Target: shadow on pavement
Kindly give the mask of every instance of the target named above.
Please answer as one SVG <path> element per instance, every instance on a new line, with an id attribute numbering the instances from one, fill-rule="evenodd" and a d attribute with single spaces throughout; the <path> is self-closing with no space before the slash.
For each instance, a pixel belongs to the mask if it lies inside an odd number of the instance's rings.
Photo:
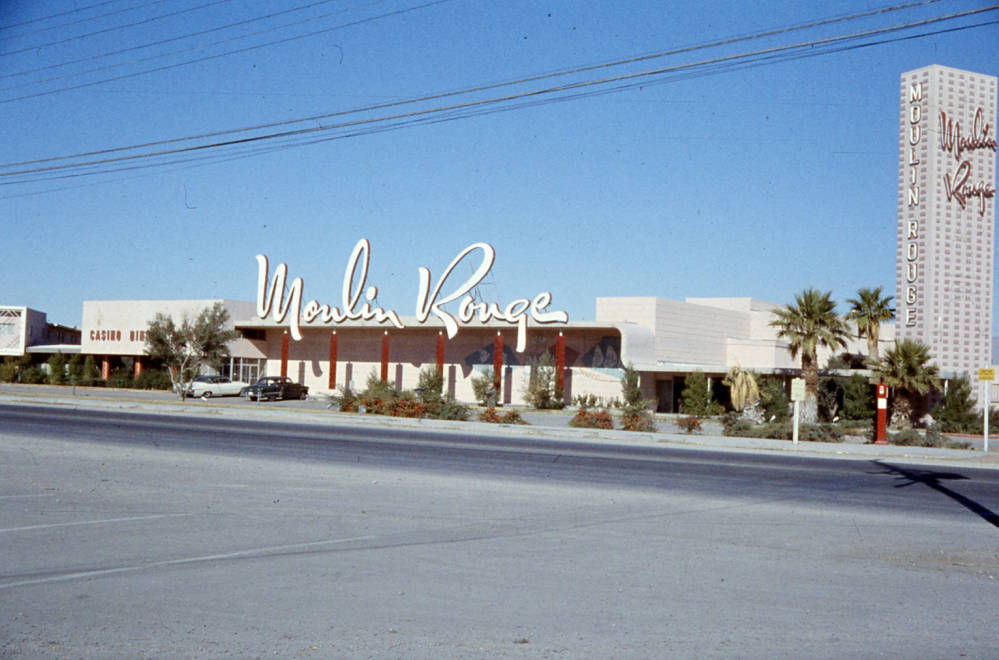
<path id="1" fill-rule="evenodd" d="M 885 469 L 884 473 L 893 474 L 904 482 L 895 484 L 896 488 L 906 487 L 918 483 L 922 484 L 949 497 L 999 529 L 999 515 L 981 504 L 949 488 L 940 482 L 944 480 L 966 480 L 967 477 L 958 473 L 937 471 L 898 467 L 876 459 L 874 463 Z"/>

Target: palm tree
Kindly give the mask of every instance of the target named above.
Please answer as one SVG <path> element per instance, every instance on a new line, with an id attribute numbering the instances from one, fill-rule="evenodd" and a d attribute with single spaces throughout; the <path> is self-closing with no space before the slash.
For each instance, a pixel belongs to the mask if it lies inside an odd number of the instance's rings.
<path id="1" fill-rule="evenodd" d="M 779 328 L 777 336 L 788 340 L 790 353 L 793 359 L 801 352 L 802 375 L 805 381 L 806 396 L 802 419 L 809 423 L 815 422 L 818 416 L 817 403 L 818 375 L 817 348 L 824 347 L 834 350 L 845 346 L 848 330 L 845 321 L 834 312 L 835 304 L 831 299 L 831 291 L 823 293 L 814 288 L 810 288 L 795 296 L 795 304 L 774 311 L 775 319 L 769 324 Z"/>
<path id="2" fill-rule="evenodd" d="M 914 398 L 925 394 L 938 385 L 938 367 L 929 363 L 930 359 L 929 347 L 917 341 L 907 338 L 900 341 L 881 360 L 871 365 L 876 375 L 893 390 L 893 410 L 891 426 L 911 426 L 911 419 L 915 406 Z"/>
<path id="3" fill-rule="evenodd" d="M 867 336 L 869 362 L 876 362 L 879 358 L 879 351 L 878 346 L 880 331 L 880 324 L 891 320 L 895 314 L 890 305 L 893 296 L 882 297 L 882 288 L 878 287 L 874 289 L 862 288 L 858 290 L 856 299 L 846 299 L 851 306 L 851 310 L 847 313 L 846 318 L 855 321 L 859 338 Z"/>

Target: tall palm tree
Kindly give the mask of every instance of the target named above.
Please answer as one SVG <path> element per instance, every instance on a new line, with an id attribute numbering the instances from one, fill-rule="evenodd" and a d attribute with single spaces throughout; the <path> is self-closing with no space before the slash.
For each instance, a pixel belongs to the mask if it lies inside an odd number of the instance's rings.
<path id="1" fill-rule="evenodd" d="M 806 422 L 817 421 L 817 403 L 818 373 L 817 350 L 821 346 L 832 350 L 845 347 L 848 334 L 847 324 L 834 310 L 836 305 L 831 299 L 831 292 L 821 292 L 814 288 L 809 288 L 795 296 L 795 304 L 774 311 L 775 318 L 769 325 L 779 328 L 777 336 L 788 340 L 792 359 L 801 354 L 802 375 L 805 381 L 806 397 L 802 419 Z"/>
<path id="2" fill-rule="evenodd" d="M 862 288 L 858 290 L 856 299 L 846 299 L 851 306 L 851 310 L 847 313 L 846 318 L 855 321 L 858 333 L 858 338 L 867 336 L 868 358 L 870 362 L 876 362 L 879 358 L 879 351 L 878 346 L 881 323 L 889 321 L 893 318 L 894 312 L 890 305 L 893 296 L 882 297 L 882 286 L 874 289 Z"/>
<path id="3" fill-rule="evenodd" d="M 929 347 L 920 342 L 907 338 L 897 342 L 893 348 L 886 353 L 885 357 L 872 365 L 875 375 L 893 390 L 893 403 L 892 426 L 911 426 L 911 419 L 915 406 L 915 397 L 925 395 L 929 390 L 938 387 L 938 367 L 929 363 L 930 357 Z"/>

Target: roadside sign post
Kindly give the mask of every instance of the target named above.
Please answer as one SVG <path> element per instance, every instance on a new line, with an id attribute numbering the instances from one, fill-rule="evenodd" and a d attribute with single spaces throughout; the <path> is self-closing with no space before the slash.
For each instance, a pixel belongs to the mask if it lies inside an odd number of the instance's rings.
<path id="1" fill-rule="evenodd" d="M 801 378 L 795 378 L 791 380 L 791 398 L 794 404 L 793 415 L 793 444 L 797 445 L 799 438 L 799 414 L 800 402 L 805 399 L 805 381 Z"/>
<path id="2" fill-rule="evenodd" d="M 876 427 L 875 444 L 887 445 L 886 434 L 887 390 L 887 386 L 883 383 L 879 383 L 877 387 L 877 414 Z"/>
<path id="3" fill-rule="evenodd" d="M 989 452 L 989 424 L 990 402 L 990 388 L 991 384 L 995 379 L 995 368 L 978 369 L 978 379 L 982 384 L 982 395 L 981 399 L 983 406 L 983 424 L 984 432 L 983 439 L 984 443 L 983 448 L 985 452 Z"/>

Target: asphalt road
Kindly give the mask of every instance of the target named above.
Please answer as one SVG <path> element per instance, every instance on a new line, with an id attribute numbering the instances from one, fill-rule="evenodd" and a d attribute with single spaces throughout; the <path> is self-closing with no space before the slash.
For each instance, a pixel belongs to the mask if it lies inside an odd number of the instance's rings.
<path id="1" fill-rule="evenodd" d="M 396 429 L 181 417 L 0 405 L 0 655 L 19 657 L 568 657 L 996 657 L 999 638 L 994 622 L 999 596 L 999 471 L 915 465 L 883 460 L 829 460 L 797 456 L 627 446 Z"/>

